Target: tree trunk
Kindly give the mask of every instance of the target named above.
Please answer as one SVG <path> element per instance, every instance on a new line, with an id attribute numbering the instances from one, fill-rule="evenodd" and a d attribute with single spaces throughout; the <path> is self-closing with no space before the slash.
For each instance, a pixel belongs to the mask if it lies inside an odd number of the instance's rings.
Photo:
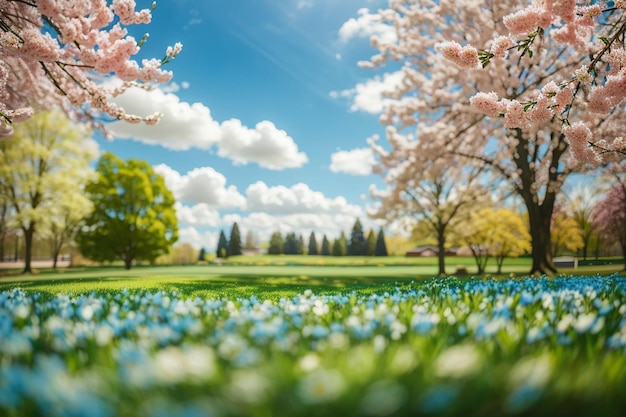
<path id="1" fill-rule="evenodd" d="M 125 255 L 124 260 L 125 268 L 126 270 L 130 270 L 132 266 L 132 260 L 133 260 L 131 256 L 129 255 Z"/>
<path id="2" fill-rule="evenodd" d="M 550 222 L 552 214 L 552 210 L 546 210 L 543 206 L 535 205 L 532 207 L 528 207 L 530 226 L 530 233 L 532 241 L 532 265 L 530 275 L 539 274 L 553 274 L 557 272 L 552 259 L 551 248 Z"/>
<path id="3" fill-rule="evenodd" d="M 22 229 L 24 233 L 25 243 L 24 269 L 23 272 L 24 274 L 28 273 L 32 273 L 32 267 L 31 263 L 32 257 L 32 247 L 33 239 L 35 228 L 33 223 L 31 223 L 28 228 L 24 228 Z"/>
<path id="4" fill-rule="evenodd" d="M 438 242 L 438 275 L 443 276 L 446 274 L 445 269 L 445 228 L 440 228 L 438 231 L 438 238 L 437 236 Z"/>

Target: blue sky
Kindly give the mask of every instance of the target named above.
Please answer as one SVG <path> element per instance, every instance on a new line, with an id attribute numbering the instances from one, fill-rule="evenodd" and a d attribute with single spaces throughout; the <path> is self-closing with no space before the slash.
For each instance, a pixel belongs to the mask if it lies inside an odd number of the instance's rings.
<path id="1" fill-rule="evenodd" d="M 146 31 L 150 36 L 139 57 L 161 57 L 166 47 L 177 42 L 183 43 L 183 52 L 167 67 L 175 73 L 172 82 L 151 92 L 131 90 L 118 100 L 131 113 L 146 115 L 158 110 L 165 115 L 158 126 L 112 123 L 111 128 L 116 137 L 114 141 L 98 140 L 101 151 L 112 151 L 121 157 L 145 159 L 163 175 L 176 197 L 181 240 L 213 251 L 220 228 L 229 233 L 232 222 L 237 221 L 244 232 L 252 229 L 263 241 L 275 230 L 307 234 L 313 231 L 333 239 L 342 231 L 348 233 L 358 215 L 368 228 L 378 224 L 366 217 L 366 206 L 373 204 L 367 195 L 370 184 L 381 184 L 380 178 L 370 173 L 371 158 L 366 140 L 374 134 L 385 135 L 377 117 L 383 102 L 380 92 L 394 83 L 397 77 L 359 68 L 357 62 L 368 58 L 375 52 L 369 45 L 369 35 L 393 36 L 390 30 L 372 21 L 370 13 L 385 5 L 383 1 L 353 0 L 241 0 L 215 1 L 159 0 L 150 25 L 136 27 L 132 33 L 138 40 Z M 152 1 L 138 1 L 138 8 L 149 7 Z"/>

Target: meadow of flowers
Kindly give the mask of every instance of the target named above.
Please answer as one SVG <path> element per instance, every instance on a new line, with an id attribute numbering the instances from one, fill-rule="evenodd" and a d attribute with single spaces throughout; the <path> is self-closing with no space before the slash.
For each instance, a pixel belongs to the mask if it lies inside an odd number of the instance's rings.
<path id="1" fill-rule="evenodd" d="M 608 277 L 529 278 L 503 281 L 438 279 L 404 285 L 387 292 L 369 293 L 348 290 L 341 294 L 325 295 L 308 290 L 299 295 L 272 301 L 254 297 L 211 299 L 192 298 L 174 291 L 129 291 L 55 295 L 12 289 L 0 293 L 0 416 L 266 416 L 517 415 L 622 416 L 626 407 L 626 278 L 615 275 Z"/>

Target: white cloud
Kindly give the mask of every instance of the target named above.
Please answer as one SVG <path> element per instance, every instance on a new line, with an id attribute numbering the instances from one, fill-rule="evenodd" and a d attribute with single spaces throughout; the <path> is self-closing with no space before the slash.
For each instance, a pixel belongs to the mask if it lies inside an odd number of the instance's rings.
<path id="1" fill-rule="evenodd" d="M 220 217 L 219 213 L 216 209 L 212 208 L 206 203 L 202 203 L 191 206 L 185 205 L 179 202 L 176 202 L 175 207 L 179 223 L 194 226 L 218 226 L 220 223 Z"/>
<path id="2" fill-rule="evenodd" d="M 265 212 L 287 214 L 298 214 L 307 213 L 320 214 L 324 213 L 339 214 L 343 214 L 354 217 L 362 215 L 362 209 L 360 206 L 349 204 L 345 198 L 341 196 L 333 198 L 328 198 L 321 192 L 312 190 L 309 186 L 303 183 L 298 183 L 289 188 L 281 185 L 277 186 L 269 187 L 262 181 L 258 181 L 248 187 L 245 192 L 247 197 L 246 210 L 254 212 Z"/>
<path id="3" fill-rule="evenodd" d="M 283 130 L 278 129 L 271 121 L 261 121 L 252 129 L 242 125 L 241 121 L 233 119 L 220 123 L 212 118 L 210 109 L 200 102 L 190 104 L 182 101 L 175 94 L 157 88 L 149 91 L 133 87 L 115 99 L 116 104 L 120 105 L 130 114 L 146 116 L 159 112 L 164 115 L 157 125 L 150 126 L 143 123 L 135 124 L 118 121 L 111 123 L 108 127 L 116 137 L 130 139 L 175 150 L 188 150 L 193 148 L 208 150 L 217 147 L 219 156 L 229 158 L 238 164 L 256 163 L 261 167 L 277 170 L 300 167 L 308 161 L 306 154 L 300 151 L 294 140 Z M 180 87 L 176 84 L 171 84 L 165 87 L 167 91 L 175 91 L 180 88 L 188 88 L 188 83 L 182 83 Z"/>
<path id="4" fill-rule="evenodd" d="M 256 162 L 262 167 L 275 170 L 286 168 L 293 168 L 301 166 L 308 161 L 306 154 L 298 151 L 298 147 L 291 137 L 283 130 L 277 129 L 270 121 L 263 121 L 257 124 L 253 130 L 242 125 L 238 119 L 231 119 L 222 123 L 222 140 L 219 147 L 218 155 L 229 158 L 239 164 L 246 164 L 250 162 Z"/>
<path id="5" fill-rule="evenodd" d="M 207 231 L 201 232 L 193 227 L 179 228 L 179 239 L 177 244 L 184 243 L 189 243 L 198 249 L 205 248 L 209 253 L 215 251 L 219 236 L 219 232 L 213 231 Z"/>
<path id="6" fill-rule="evenodd" d="M 130 114 L 145 116 L 158 112 L 163 113 L 163 117 L 157 125 L 149 126 L 142 123 L 134 124 L 119 121 L 111 123 L 108 127 L 118 138 L 132 138 L 142 142 L 154 145 L 160 145 L 173 150 L 187 150 L 192 148 L 209 149 L 220 142 L 221 129 L 218 122 L 212 119 L 209 108 L 200 103 L 190 104 L 182 101 L 174 94 L 165 92 L 159 89 L 148 91 L 138 88 L 131 88 L 114 101 L 121 106 Z"/>
<path id="7" fill-rule="evenodd" d="M 234 208 L 243 206 L 245 202 L 245 198 L 239 193 L 236 187 L 232 185 L 226 187 L 226 178 L 220 173 L 210 167 L 196 168 L 182 175 L 177 171 L 164 164 L 154 165 L 154 170 L 164 177 L 166 185 L 173 193 L 177 200 L 192 203 L 204 203 L 211 206 L 219 208 Z"/>
<path id="8" fill-rule="evenodd" d="M 343 173 L 360 176 L 365 176 L 371 174 L 372 168 L 376 161 L 375 160 L 371 148 L 357 148 L 347 151 L 339 151 L 331 155 L 331 161 L 330 170 L 337 173 Z"/>
<path id="9" fill-rule="evenodd" d="M 402 82 L 404 78 L 404 74 L 401 70 L 391 73 L 385 73 L 382 78 L 376 75 L 373 79 L 368 80 L 364 83 L 357 84 L 354 89 L 348 89 L 340 91 L 332 91 L 328 94 L 334 99 L 343 98 L 351 99 L 352 103 L 350 109 L 353 111 L 362 111 L 373 114 L 379 114 L 390 104 L 396 101 L 386 95 L 394 91 Z"/>
<path id="10" fill-rule="evenodd" d="M 380 21 L 377 14 L 370 14 L 367 8 L 358 9 L 358 18 L 351 18 L 343 24 L 339 30 L 339 39 L 343 42 L 347 42 L 352 39 L 357 37 L 362 38 L 368 38 L 375 36 L 381 41 L 385 43 L 394 43 L 397 39 L 395 28 Z"/>

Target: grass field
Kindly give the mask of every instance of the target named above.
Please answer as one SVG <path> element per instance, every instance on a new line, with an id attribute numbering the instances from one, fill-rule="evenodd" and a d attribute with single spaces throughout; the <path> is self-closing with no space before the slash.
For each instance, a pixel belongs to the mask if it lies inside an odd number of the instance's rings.
<path id="1" fill-rule="evenodd" d="M 414 264 L 359 264 L 357 259 L 332 265 L 306 264 L 312 259 L 291 260 L 240 257 L 222 265 L 139 267 L 127 271 L 120 267 L 72 268 L 21 276 L 10 270 L 0 277 L 0 416 L 150 417 L 173 416 L 259 417 L 282 416 L 447 416 L 466 415 L 551 416 L 555 415 L 621 417 L 626 405 L 626 281 L 620 265 L 578 268 L 572 276 L 523 278 L 528 264 L 507 265 L 507 275 L 496 277 L 433 278 L 436 267 L 413 260 Z M 464 264 L 457 257 L 452 265 Z"/>

